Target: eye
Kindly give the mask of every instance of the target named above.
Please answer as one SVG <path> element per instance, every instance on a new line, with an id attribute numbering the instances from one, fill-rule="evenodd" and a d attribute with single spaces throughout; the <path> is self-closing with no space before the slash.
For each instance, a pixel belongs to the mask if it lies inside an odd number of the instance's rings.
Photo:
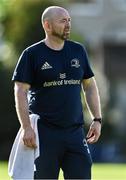
<path id="1" fill-rule="evenodd" d="M 71 22 L 71 21 L 70 17 L 69 19 L 62 19 L 60 22 L 62 23 Z"/>
<path id="2" fill-rule="evenodd" d="M 61 22 L 64 23 L 66 22 L 66 19 L 62 19 Z"/>
<path id="3" fill-rule="evenodd" d="M 68 22 L 71 22 L 71 18 L 70 19 L 69 17 Z"/>

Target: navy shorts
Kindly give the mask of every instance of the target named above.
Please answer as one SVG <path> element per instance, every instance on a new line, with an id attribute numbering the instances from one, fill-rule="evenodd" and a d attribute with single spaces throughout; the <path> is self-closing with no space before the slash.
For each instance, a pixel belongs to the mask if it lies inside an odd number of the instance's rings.
<path id="1" fill-rule="evenodd" d="M 83 127 L 71 127 L 66 129 L 62 128 L 59 128 L 48 125 L 42 124 L 40 120 L 38 122 L 38 129 L 40 145 L 40 155 L 35 161 L 36 170 L 34 174 L 34 179 L 58 179 L 59 173 L 60 168 L 62 168 L 65 180 L 66 179 L 91 179 L 91 168 L 92 162 L 88 146 L 85 139 Z"/>

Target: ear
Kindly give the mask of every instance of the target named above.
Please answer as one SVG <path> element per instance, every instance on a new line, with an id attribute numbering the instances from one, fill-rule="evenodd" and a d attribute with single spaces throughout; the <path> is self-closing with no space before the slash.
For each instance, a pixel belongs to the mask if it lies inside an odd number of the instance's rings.
<path id="1" fill-rule="evenodd" d="M 44 26 L 47 32 L 48 30 L 48 33 L 51 29 L 51 23 L 50 25 L 49 21 L 45 20 L 44 25 Z"/>

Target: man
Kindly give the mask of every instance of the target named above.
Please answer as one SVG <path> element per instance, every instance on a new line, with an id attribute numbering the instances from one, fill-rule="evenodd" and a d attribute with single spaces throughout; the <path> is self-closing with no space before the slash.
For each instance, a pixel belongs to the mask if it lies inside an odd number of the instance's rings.
<path id="1" fill-rule="evenodd" d="M 66 9 L 56 6 L 46 8 L 42 15 L 42 24 L 46 35 L 45 39 L 31 46 L 24 50 L 21 56 L 14 72 L 13 78 L 12 78 L 15 83 L 14 89 L 17 114 L 21 125 L 24 131 L 23 138 L 24 145 L 30 148 L 36 148 L 36 136 L 34 131 L 31 126 L 29 118 L 29 114 L 37 114 L 41 117 L 38 121 L 38 126 L 40 149 L 40 156 L 35 161 L 36 170 L 34 174 L 34 179 L 58 179 L 59 171 L 61 167 L 63 171 L 65 179 L 91 179 L 91 165 L 92 163 L 90 154 L 87 143 L 95 143 L 99 138 L 101 130 L 101 112 L 99 95 L 94 75 L 88 62 L 87 55 L 83 46 L 76 42 L 66 40 L 70 37 L 71 19 Z M 81 98 L 80 94 L 82 87 L 82 85 L 85 92 L 86 100 L 90 111 L 94 118 L 90 126 L 89 131 L 86 137 L 88 141 L 86 141 L 83 129 L 83 116 Z M 28 94 L 30 98 L 26 98 Z"/>

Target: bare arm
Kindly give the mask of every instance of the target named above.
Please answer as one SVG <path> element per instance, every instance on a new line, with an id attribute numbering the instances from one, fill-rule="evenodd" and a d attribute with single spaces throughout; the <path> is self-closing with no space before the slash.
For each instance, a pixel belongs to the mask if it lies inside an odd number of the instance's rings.
<path id="1" fill-rule="evenodd" d="M 98 89 L 96 83 L 95 78 L 89 78 L 91 79 L 83 80 L 83 87 L 85 91 L 86 101 L 91 114 L 92 114 L 93 117 L 97 118 L 101 118 L 101 110 L 100 99 Z"/>
<path id="2" fill-rule="evenodd" d="M 29 117 L 28 106 L 27 93 L 30 87 L 30 85 L 25 83 L 15 82 L 14 91 L 15 98 L 16 110 L 18 117 L 19 121 L 24 132 L 23 136 L 23 140 L 25 145 L 32 148 L 36 147 L 35 140 L 35 134 L 33 129 L 32 129 Z"/>
<path id="3" fill-rule="evenodd" d="M 94 77 L 86 80 L 83 80 L 83 87 L 85 91 L 86 102 L 90 113 L 91 113 L 92 118 L 101 118 L 101 110 L 100 99 L 98 90 L 96 82 Z M 92 143 L 96 142 L 98 139 L 100 135 L 101 131 L 101 125 L 97 120 L 96 122 L 92 122 L 92 123 L 88 132 L 87 137 L 88 138 L 87 142 Z"/>

